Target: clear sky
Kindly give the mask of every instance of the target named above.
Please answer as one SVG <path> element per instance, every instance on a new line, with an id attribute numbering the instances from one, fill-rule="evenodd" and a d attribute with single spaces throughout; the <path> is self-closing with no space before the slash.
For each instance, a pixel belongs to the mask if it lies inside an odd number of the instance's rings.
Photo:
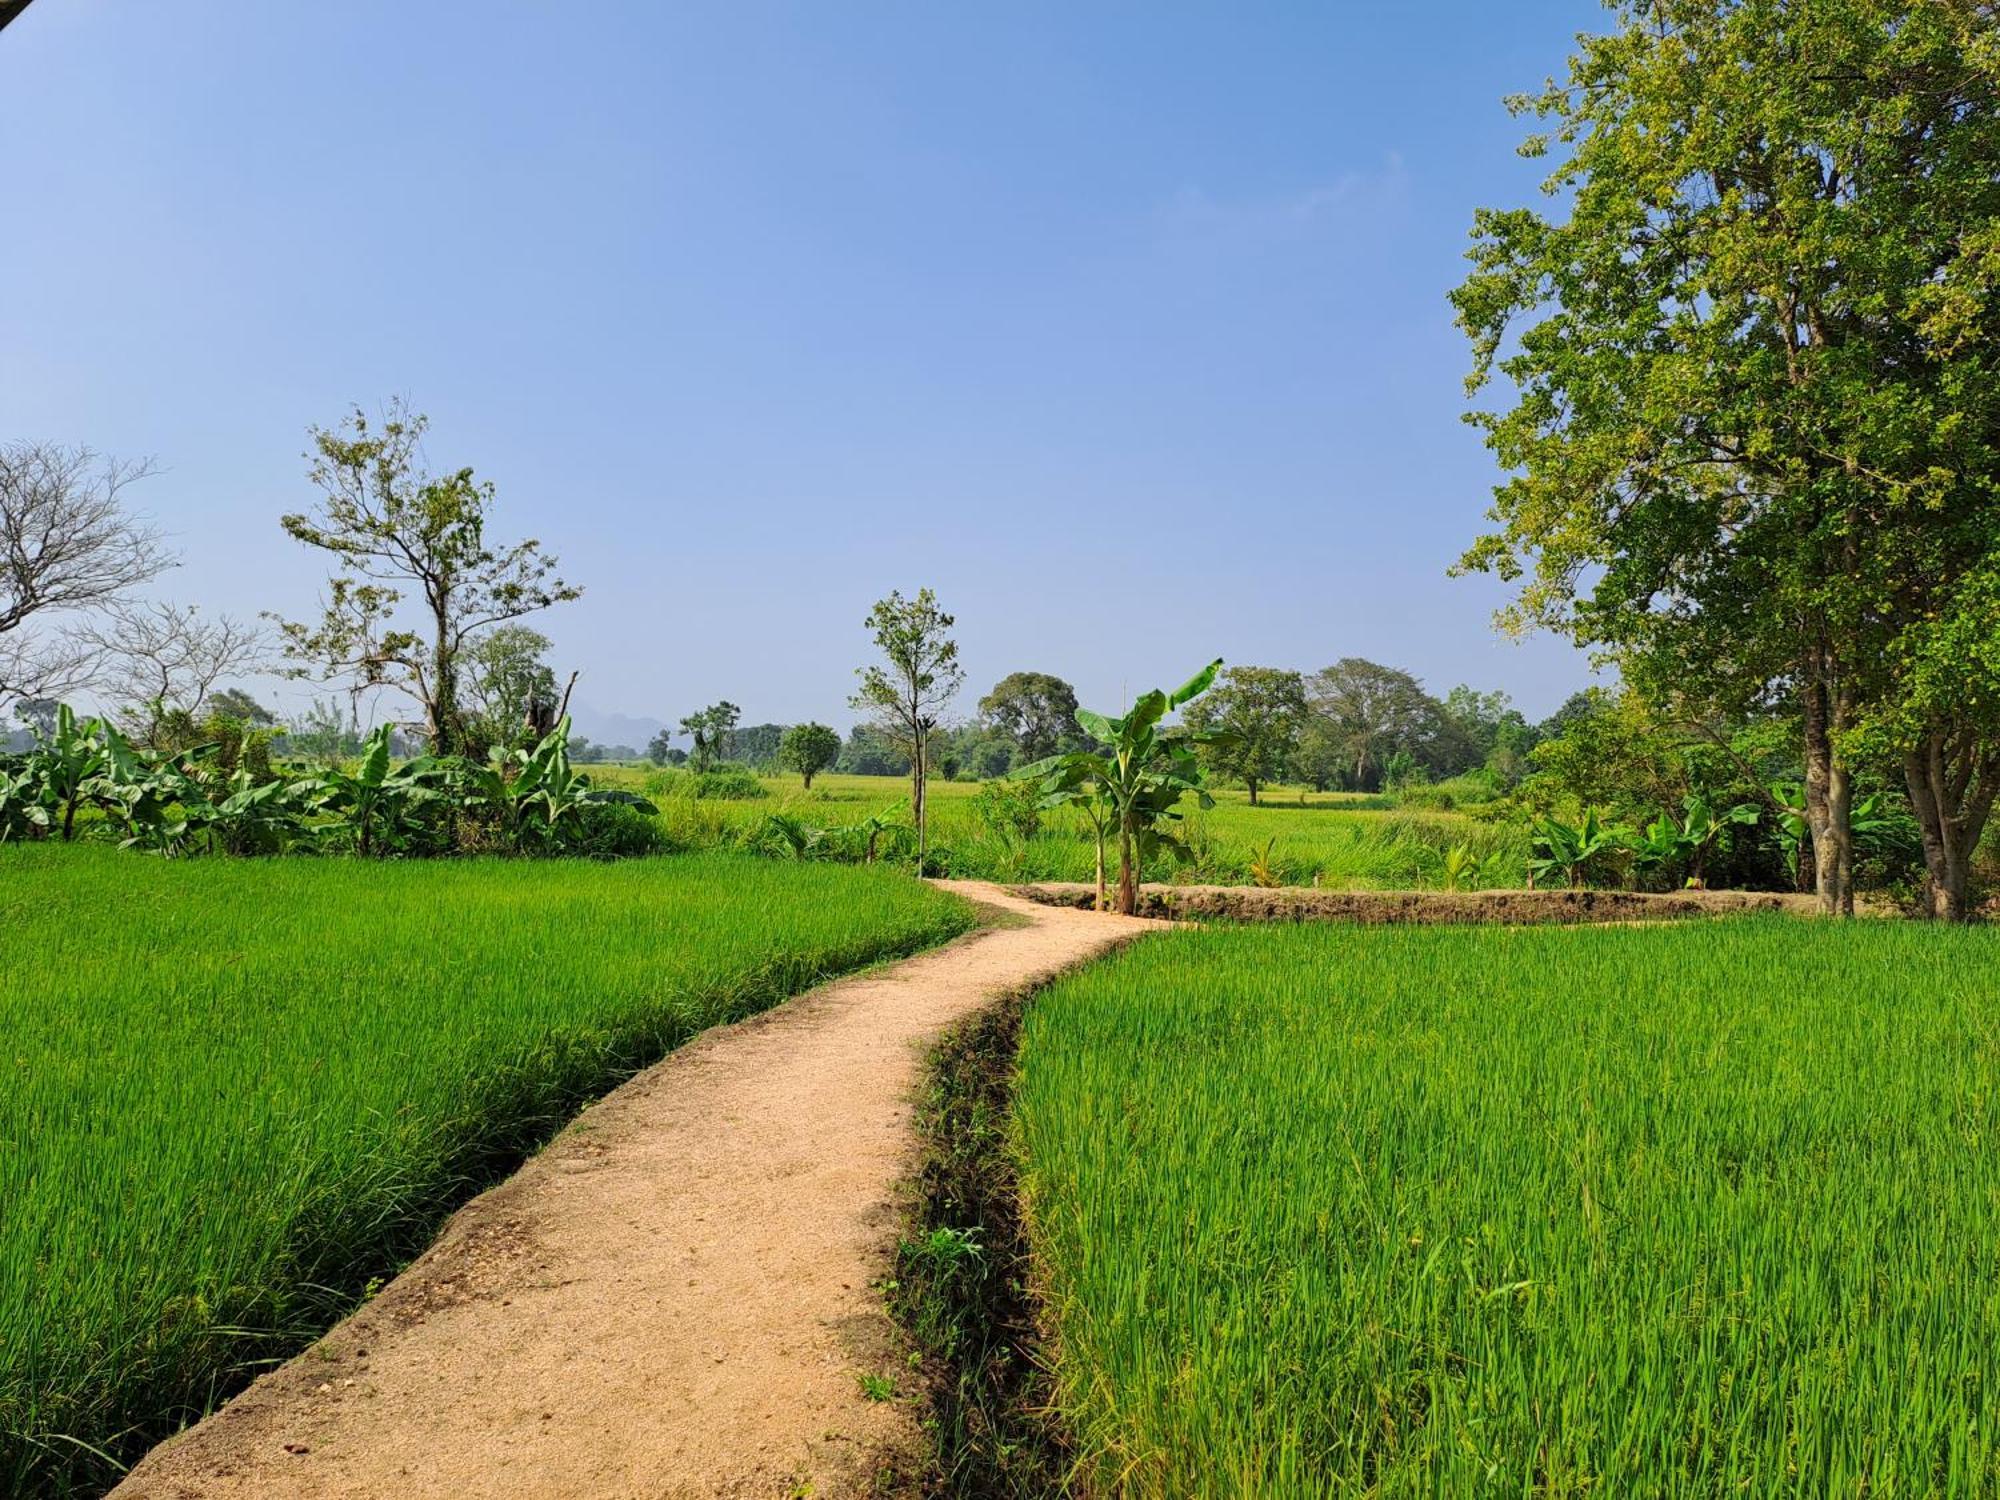
<path id="1" fill-rule="evenodd" d="M 310 614 L 323 566 L 279 531 L 278 514 L 306 506 L 304 429 L 399 392 L 432 415 L 432 462 L 473 465 L 500 488 L 499 534 L 540 536 L 588 594 L 540 620 L 594 708 L 669 719 L 725 695 L 753 722 L 817 717 L 843 725 L 870 600 L 928 583 L 956 615 L 972 693 L 1015 668 L 1059 672 L 1092 704 L 1181 676 L 1208 658 L 1311 669 L 1352 654 L 1410 668 L 1440 693 L 1457 681 L 1508 689 L 1535 716 L 1589 680 L 1583 657 L 1558 642 L 1502 643 L 1489 625 L 1501 586 L 1444 572 L 1479 529 L 1496 471 L 1463 413 L 1467 351 L 1447 308 L 1475 205 L 1528 202 L 1539 175 L 1500 100 L 1560 69 L 1574 32 L 1602 25 L 1590 0 L 1289 5 L 580 3 L 41 0 L 0 36 L 0 432 L 158 458 L 165 471 L 134 492 L 186 555 L 158 592 L 236 614 Z"/>

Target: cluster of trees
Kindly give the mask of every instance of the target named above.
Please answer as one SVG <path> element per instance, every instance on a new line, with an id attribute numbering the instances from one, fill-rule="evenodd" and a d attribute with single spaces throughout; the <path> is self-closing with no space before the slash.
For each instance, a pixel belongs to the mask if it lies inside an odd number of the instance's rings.
<path id="1" fill-rule="evenodd" d="M 1439 701 L 1410 673 L 1353 656 L 1310 674 L 1283 668 L 1242 666 L 1227 669 L 1216 686 L 1186 711 L 1191 729 L 1229 733 L 1202 753 L 1212 771 L 1246 785 L 1253 805 L 1266 785 L 1297 780 L 1318 789 L 1376 791 L 1418 780 L 1437 780 L 1480 768 L 1490 772 L 1499 788 L 1511 787 L 1525 773 L 1533 746 L 1562 723 L 1562 712 L 1545 725 L 1530 724 L 1502 692 L 1482 693 L 1462 685 Z"/>
<path id="2" fill-rule="evenodd" d="M 843 741 L 833 729 L 817 722 L 798 725 L 770 723 L 739 727 L 740 709 L 725 700 L 682 719 L 677 730 L 661 730 L 646 747 L 647 758 L 660 765 L 690 764 L 699 770 L 730 762 L 759 771 L 784 770 L 810 777 L 828 769 L 845 774 L 907 776 L 913 768 L 907 735 L 884 724 L 876 704 Z M 976 718 L 952 724 L 940 710 L 926 734 L 928 768 L 948 779 L 988 780 L 1006 775 L 1013 767 L 1084 744 L 1076 723 L 1077 698 L 1071 683 L 1045 672 L 1017 672 L 1004 677 L 978 701 Z M 685 737 L 694 747 L 692 753 L 673 742 Z"/>
<path id="3" fill-rule="evenodd" d="M 1556 162 L 1546 185 L 1560 211 L 1487 210 L 1475 219 L 1474 271 L 1453 297 L 1474 351 L 1473 389 L 1499 376 L 1502 404 L 1475 417 L 1509 476 L 1496 492 L 1493 529 L 1462 560 L 1520 585 L 1508 624 L 1556 629 L 1611 656 L 1632 689 L 1680 721 L 1740 724 L 1770 714 L 1794 726 L 1813 882 L 1827 911 L 1851 912 L 1856 878 L 1856 809 L 1869 776 L 1895 778 L 1920 829 L 1930 911 L 1955 920 L 1970 914 L 1972 863 L 2000 788 L 2000 252 L 2000 15 L 1989 0 L 1625 0 L 1612 34 L 1583 38 L 1565 79 L 1518 103 L 1545 124 L 1525 149 Z"/>
<path id="4" fill-rule="evenodd" d="M 0 707 L 11 707 L 17 721 L 45 727 L 58 700 L 86 690 L 116 705 L 119 730 L 144 747 L 172 749 L 188 727 L 220 713 L 252 726 L 271 722 L 270 713 L 224 681 L 274 668 L 290 678 L 342 685 L 350 695 L 347 715 L 318 706 L 293 728 L 292 740 L 351 755 L 361 739 L 354 703 L 376 689 L 393 690 L 415 704 L 419 718 L 398 730 L 434 754 L 478 757 L 544 739 L 564 712 L 566 697 L 547 662 L 550 640 L 519 620 L 580 595 L 534 539 L 501 544 L 488 534 L 495 490 L 467 468 L 435 474 L 421 460 L 427 419 L 394 402 L 379 422 L 356 410 L 335 429 L 312 429 L 309 477 L 320 498 L 314 509 L 282 517 L 284 531 L 333 562 L 319 618 L 303 622 L 268 616 L 272 630 L 134 594 L 178 563 L 157 532 L 126 508 L 125 493 L 151 466 L 102 460 L 88 450 L 25 442 L 0 448 Z"/>

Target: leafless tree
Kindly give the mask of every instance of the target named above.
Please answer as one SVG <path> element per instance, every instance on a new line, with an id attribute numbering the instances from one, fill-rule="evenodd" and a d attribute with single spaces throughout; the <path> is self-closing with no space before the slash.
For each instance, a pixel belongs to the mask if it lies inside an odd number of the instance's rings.
<path id="1" fill-rule="evenodd" d="M 92 644 L 77 634 L 48 629 L 102 611 L 175 564 L 159 534 L 126 510 L 121 491 L 154 471 L 150 462 L 100 459 L 92 450 L 44 443 L 0 443 L 0 704 L 16 698 L 57 696 L 87 683 L 97 659 Z"/>
<path id="2" fill-rule="evenodd" d="M 101 696 L 122 708 L 135 729 L 145 734 L 167 713 L 196 714 L 225 677 L 256 672 L 270 663 L 266 633 L 223 614 L 205 618 L 196 607 L 156 601 L 115 603 L 77 637 L 99 660 L 93 683 Z"/>

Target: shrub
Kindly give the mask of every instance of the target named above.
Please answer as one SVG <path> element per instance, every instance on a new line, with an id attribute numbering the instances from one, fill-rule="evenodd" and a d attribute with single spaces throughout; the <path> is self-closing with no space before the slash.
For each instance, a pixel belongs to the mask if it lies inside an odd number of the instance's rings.
<path id="1" fill-rule="evenodd" d="M 656 797 L 696 800 L 751 800 L 767 797 L 768 790 L 754 772 L 740 765 L 722 764 L 708 771 L 696 772 L 680 769 L 661 770 L 646 778 L 644 785 L 648 793 Z"/>
<path id="2" fill-rule="evenodd" d="M 631 858 L 667 852 L 668 841 L 659 819 L 629 804 L 602 802 L 585 804 L 572 814 L 560 837 L 560 853 L 596 858 Z"/>

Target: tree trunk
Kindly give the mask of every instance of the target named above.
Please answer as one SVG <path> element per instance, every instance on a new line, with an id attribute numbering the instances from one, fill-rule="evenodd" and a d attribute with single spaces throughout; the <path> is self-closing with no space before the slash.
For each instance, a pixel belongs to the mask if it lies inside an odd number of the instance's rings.
<path id="1" fill-rule="evenodd" d="M 1131 916 L 1136 914 L 1137 886 L 1137 872 L 1134 866 L 1134 838 L 1130 815 L 1127 811 L 1120 816 L 1119 878 L 1118 909 L 1122 915 Z"/>
<path id="2" fill-rule="evenodd" d="M 1246 778 L 1246 784 L 1249 795 L 1248 799 L 1251 806 L 1257 806 L 1259 785 L 1255 779 Z"/>
<path id="3" fill-rule="evenodd" d="M 431 752 L 438 755 L 456 754 L 461 747 L 457 724 L 456 683 L 456 657 L 449 644 L 449 620 L 445 604 L 439 603 L 434 606 L 435 639 L 433 655 L 433 684 L 427 717 Z"/>
<path id="4" fill-rule="evenodd" d="M 920 725 L 912 736 L 912 806 L 918 841 L 917 872 L 920 877 L 925 873 L 927 861 L 927 812 L 926 737 Z"/>
<path id="5" fill-rule="evenodd" d="M 1954 923 L 1971 920 L 1969 884 L 1973 856 L 1983 834 L 2000 780 L 2000 755 L 1968 738 L 1953 746 L 1945 734 L 1934 729 L 1905 755 L 1905 781 L 1921 835 L 1927 873 L 1926 904 L 1929 916 Z"/>
<path id="6" fill-rule="evenodd" d="M 1807 816 L 1811 836 L 1815 887 L 1823 914 L 1851 916 L 1853 912 L 1851 808 L 1852 775 L 1835 748 L 1834 730 L 1844 727 L 1843 696 L 1831 691 L 1826 680 L 1823 660 L 1815 660 L 1803 690 Z"/>

